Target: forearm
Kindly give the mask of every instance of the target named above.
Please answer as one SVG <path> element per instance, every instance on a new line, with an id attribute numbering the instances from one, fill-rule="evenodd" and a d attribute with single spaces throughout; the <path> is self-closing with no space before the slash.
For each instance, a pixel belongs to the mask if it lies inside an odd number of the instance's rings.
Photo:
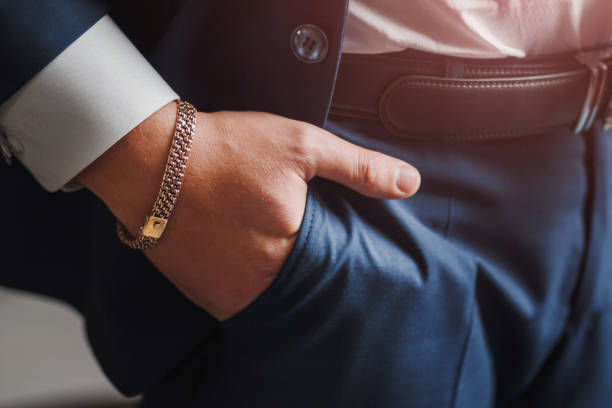
<path id="1" fill-rule="evenodd" d="M 315 126 L 274 115 L 258 112 L 220 112 L 212 114 L 197 113 L 196 128 L 179 199 L 159 242 L 144 253 L 154 265 L 192 301 L 220 320 L 230 317 L 250 303 L 270 285 L 293 246 L 303 218 L 309 180 L 316 175 L 344 184 L 364 194 L 378 198 L 404 198 L 414 193 L 421 179 L 415 169 L 403 161 L 353 145 Z M 171 103 L 154 114 L 129 133 L 78 176 L 77 180 L 96 194 L 135 237 L 150 211 L 157 195 L 173 137 L 176 118 L 176 103 Z"/>

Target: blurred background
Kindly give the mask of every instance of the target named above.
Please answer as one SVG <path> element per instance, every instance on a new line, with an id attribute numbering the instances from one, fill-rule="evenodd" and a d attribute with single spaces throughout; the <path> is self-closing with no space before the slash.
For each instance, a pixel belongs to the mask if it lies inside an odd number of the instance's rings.
<path id="1" fill-rule="evenodd" d="M 61 303 L 42 297 L 0 287 L 0 408 L 135 408 L 138 400 L 124 398 L 116 391 L 102 373 L 93 356 L 86 341 L 82 319 L 75 311 Z"/>

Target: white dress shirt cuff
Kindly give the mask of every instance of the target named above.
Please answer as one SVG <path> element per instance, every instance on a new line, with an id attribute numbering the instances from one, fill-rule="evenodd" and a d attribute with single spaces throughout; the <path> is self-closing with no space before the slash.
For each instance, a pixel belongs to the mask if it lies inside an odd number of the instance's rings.
<path id="1" fill-rule="evenodd" d="M 46 190 L 55 191 L 63 187 L 104 152 L 145 119 L 178 96 L 126 37 L 109 16 L 105 16 L 80 37 L 0 107 L 0 131 L 3 130 L 10 149 Z"/>

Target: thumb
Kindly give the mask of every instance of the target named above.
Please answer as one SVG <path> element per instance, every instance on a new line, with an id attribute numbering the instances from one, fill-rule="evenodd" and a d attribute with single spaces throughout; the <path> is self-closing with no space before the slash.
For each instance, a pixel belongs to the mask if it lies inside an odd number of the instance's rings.
<path id="1" fill-rule="evenodd" d="M 421 178 L 416 168 L 405 162 L 387 155 L 360 147 L 344 140 L 322 129 L 314 133 L 312 158 L 314 163 L 314 173 L 318 176 L 338 182 L 364 195 L 376 198 L 405 198 L 411 196 L 419 189 Z"/>

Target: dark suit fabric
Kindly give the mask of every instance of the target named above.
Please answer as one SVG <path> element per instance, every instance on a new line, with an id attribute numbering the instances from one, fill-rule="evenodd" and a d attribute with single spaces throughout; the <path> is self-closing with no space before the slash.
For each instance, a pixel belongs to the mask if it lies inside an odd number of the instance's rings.
<path id="1" fill-rule="evenodd" d="M 395 201 L 366 198 L 334 183 L 316 178 L 310 183 L 304 219 L 295 245 L 276 280 L 256 301 L 222 324 L 188 301 L 150 265 L 141 253 L 123 247 L 115 236 L 113 216 L 88 192 L 46 195 L 20 166 L 0 170 L 0 181 L 8 193 L 0 201 L 1 214 L 8 214 L 1 247 L 4 259 L 1 283 L 68 301 L 85 316 L 89 340 L 105 372 L 120 390 L 128 394 L 145 393 L 142 407 L 343 406 L 390 407 L 605 407 L 612 404 L 612 265 L 605 248 L 611 248 L 612 133 L 603 131 L 599 122 L 591 133 L 579 136 L 566 129 L 504 140 L 423 142 L 395 139 L 376 120 L 328 116 L 340 53 L 346 1 L 187 1 L 179 2 L 133 2 L 88 3 L 84 16 L 101 15 L 107 6 L 118 23 L 177 92 L 203 110 L 253 110 L 268 111 L 323 126 L 345 140 L 399 157 L 416 165 L 424 176 L 422 190 L 412 199 Z M 293 29 L 308 22 L 322 27 L 330 39 L 330 56 L 320 64 L 306 64 L 295 58 L 288 44 Z M 70 42 L 67 34 L 47 55 L 56 54 Z M 18 79 L 1 89 L 18 89 Z M 49 2 L 62 10 L 69 3 Z M 5 78 L 19 77 L 9 71 Z M 15 51 L 12 60 L 22 61 Z"/>
<path id="2" fill-rule="evenodd" d="M 108 12 L 182 98 L 193 102 L 200 110 L 213 111 L 226 109 L 268 111 L 323 126 L 331 97 L 339 56 L 346 2 L 290 2 L 278 0 L 252 2 L 236 1 L 47 1 L 24 0 L 20 2 L 4 1 L 0 3 L 0 35 L 8 41 L 2 43 L 0 102 L 9 97 L 99 19 Z M 141 254 L 124 248 L 115 237 L 113 217 L 90 194 L 83 192 L 68 196 L 45 194 L 19 165 L 1 169 L 0 176 L 9 193 L 0 205 L 0 209 L 11 216 L 6 227 L 14 233 L 2 237 L 2 253 L 21 255 L 7 258 L 0 280 L 5 285 L 46 294 L 69 302 L 85 315 L 90 342 L 106 374 L 122 392 L 132 395 L 148 389 L 188 356 L 196 346 L 207 341 L 217 324 L 213 318 L 187 301 L 150 264 Z M 306 22 L 313 23 L 325 29 L 330 41 L 330 56 L 321 64 L 307 65 L 296 60 L 288 45 L 293 28 Z M 33 245 L 33 230 L 53 231 L 43 245 Z"/>

